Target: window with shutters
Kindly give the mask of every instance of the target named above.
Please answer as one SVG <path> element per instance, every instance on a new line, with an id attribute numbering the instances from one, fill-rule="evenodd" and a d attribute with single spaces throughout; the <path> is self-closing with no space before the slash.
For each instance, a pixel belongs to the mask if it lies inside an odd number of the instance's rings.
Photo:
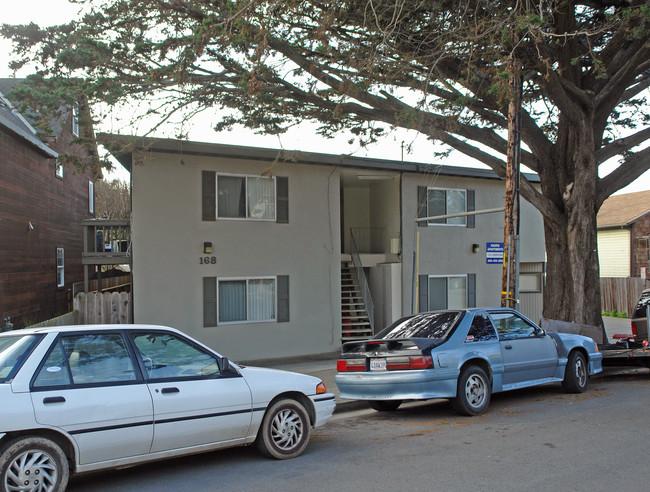
<path id="1" fill-rule="evenodd" d="M 465 275 L 421 275 L 419 279 L 419 289 L 420 293 L 419 310 L 420 312 L 450 309 L 462 309 L 476 307 L 476 274 L 467 274 Z"/>
<path id="2" fill-rule="evenodd" d="M 288 276 L 279 276 L 275 277 L 262 277 L 228 278 L 204 277 L 203 282 L 203 290 L 204 326 L 208 327 L 220 324 L 251 322 L 267 322 L 271 321 L 284 322 L 289 321 L 289 290 Z"/>
<path id="3" fill-rule="evenodd" d="M 466 194 L 465 190 L 453 189 L 441 189 L 429 188 L 427 191 L 427 216 L 430 217 L 460 213 L 466 212 Z M 466 220 L 465 216 L 428 220 L 428 224 L 435 224 L 458 225 L 465 226 Z"/>
<path id="4" fill-rule="evenodd" d="M 217 175 L 217 217 L 222 218 L 254 219 L 259 220 L 276 220 L 276 205 L 275 178 L 271 178 L 256 176 L 241 176 Z"/>
<path id="5" fill-rule="evenodd" d="M 471 228 L 475 228 L 475 215 L 464 215 L 475 210 L 475 190 L 435 188 L 420 186 L 418 189 L 418 203 L 417 208 L 418 218 L 423 220 L 418 220 L 418 226 L 423 227 L 430 225 L 441 225 L 458 226 Z M 428 217 L 436 217 L 449 215 L 460 214 L 459 216 L 453 217 L 431 219 Z"/>
<path id="6" fill-rule="evenodd" d="M 288 177 L 270 177 L 246 175 L 234 175 L 218 174 L 212 171 L 202 171 L 202 220 L 207 221 L 213 221 L 219 219 L 274 221 L 280 223 L 288 223 Z"/>

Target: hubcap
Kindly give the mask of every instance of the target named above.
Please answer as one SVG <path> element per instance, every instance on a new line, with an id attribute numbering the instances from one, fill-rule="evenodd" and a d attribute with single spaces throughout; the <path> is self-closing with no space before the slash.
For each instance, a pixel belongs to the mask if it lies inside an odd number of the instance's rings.
<path id="1" fill-rule="evenodd" d="M 39 450 L 31 450 L 23 453 L 16 458 L 11 464 L 6 472 L 4 485 L 7 492 L 28 492 L 53 491 L 58 477 L 58 474 L 55 461 L 49 454 Z"/>
<path id="2" fill-rule="evenodd" d="M 472 374 L 467 380 L 465 387 L 465 393 L 468 404 L 474 408 L 479 408 L 484 403 L 486 396 L 486 388 L 484 380 L 478 374 Z"/>
<path id="3" fill-rule="evenodd" d="M 303 423 L 299 415 L 295 412 L 289 409 L 285 409 L 277 413 L 273 419 L 271 429 L 271 438 L 277 447 L 284 450 L 290 450 L 296 446 L 300 441 L 304 431 L 303 427 Z"/>
<path id="4" fill-rule="evenodd" d="M 582 358 L 577 358 L 575 364 L 575 374 L 580 386 L 584 386 L 586 384 L 587 372 L 584 364 Z"/>

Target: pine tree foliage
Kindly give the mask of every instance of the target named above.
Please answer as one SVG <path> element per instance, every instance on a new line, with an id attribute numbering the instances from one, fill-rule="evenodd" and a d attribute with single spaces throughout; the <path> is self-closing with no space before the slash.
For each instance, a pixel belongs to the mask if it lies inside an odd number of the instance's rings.
<path id="1" fill-rule="evenodd" d="M 522 178 L 521 194 L 544 215 L 549 284 L 545 292 L 545 316 L 598 325 L 600 314 L 595 216 L 603 200 L 650 169 L 650 113 L 647 106 L 650 80 L 650 4 L 642 0 L 336 0 L 76 0 L 86 10 L 79 20 L 58 27 L 2 26 L 1 33 L 15 42 L 14 68 L 35 61 L 41 69 L 22 94 L 25 104 L 56 105 L 49 97 L 76 99 L 82 94 L 94 108 L 148 100 L 147 112 L 133 117 L 157 118 L 152 131 L 179 113 L 189 118 L 198 111 L 217 108 L 229 110 L 215 130 L 241 125 L 275 135 L 308 120 L 318 122 L 321 135 L 331 137 L 346 129 L 362 143 L 374 142 L 394 126 L 414 130 L 489 165 L 500 177 L 505 175 L 507 113 L 512 62 L 519 66 L 523 76 L 522 163 L 540 175 L 540 190 Z M 621 164 L 605 178 L 598 177 L 599 166 L 615 157 Z"/>

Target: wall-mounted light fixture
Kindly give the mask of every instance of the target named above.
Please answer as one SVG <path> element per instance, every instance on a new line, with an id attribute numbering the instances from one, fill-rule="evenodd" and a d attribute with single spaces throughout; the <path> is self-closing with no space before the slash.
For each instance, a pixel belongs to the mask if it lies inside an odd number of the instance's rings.
<path id="1" fill-rule="evenodd" d="M 475 253 L 479 253 L 480 249 L 480 245 L 478 243 L 474 243 L 472 246 L 472 252 Z"/>
<path id="2" fill-rule="evenodd" d="M 203 245 L 203 253 L 206 254 L 212 254 L 213 252 L 212 242 L 204 242 Z"/>

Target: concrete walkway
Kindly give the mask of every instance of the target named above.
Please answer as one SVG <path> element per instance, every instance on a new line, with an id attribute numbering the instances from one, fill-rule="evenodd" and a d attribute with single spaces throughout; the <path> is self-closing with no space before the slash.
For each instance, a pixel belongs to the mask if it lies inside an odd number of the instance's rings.
<path id="1" fill-rule="evenodd" d="M 269 359 L 252 361 L 244 364 L 253 366 L 268 367 L 311 375 L 320 379 L 325 383 L 328 391 L 335 394 L 337 406 L 336 413 L 355 410 L 362 408 L 367 408 L 366 402 L 339 398 L 339 390 L 334 379 L 339 352 L 299 357 Z M 611 344 L 613 334 L 631 334 L 631 324 L 630 319 L 604 317 L 605 329 Z"/>

